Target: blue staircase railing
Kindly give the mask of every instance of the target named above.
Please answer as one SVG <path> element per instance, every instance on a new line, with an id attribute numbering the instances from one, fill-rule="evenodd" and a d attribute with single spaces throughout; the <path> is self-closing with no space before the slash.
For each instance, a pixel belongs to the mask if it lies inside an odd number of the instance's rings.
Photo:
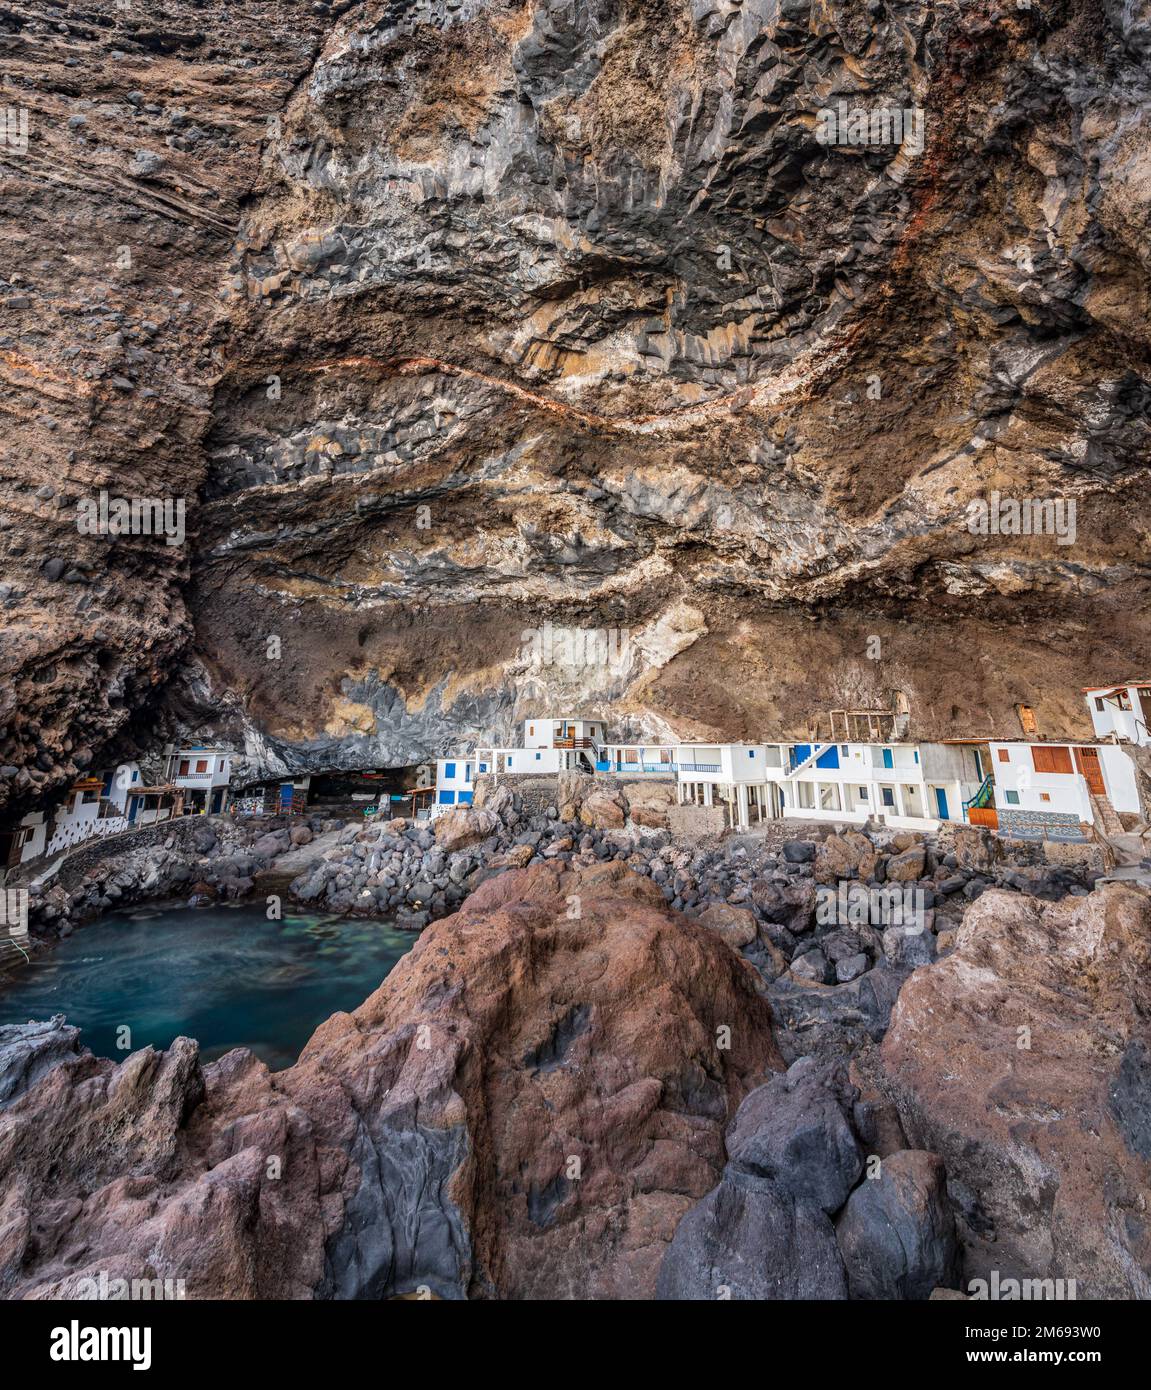
<path id="1" fill-rule="evenodd" d="M 963 801 L 963 808 L 964 812 L 972 808 L 981 809 L 992 803 L 994 783 L 992 774 L 988 774 L 975 794 L 970 799 Z"/>

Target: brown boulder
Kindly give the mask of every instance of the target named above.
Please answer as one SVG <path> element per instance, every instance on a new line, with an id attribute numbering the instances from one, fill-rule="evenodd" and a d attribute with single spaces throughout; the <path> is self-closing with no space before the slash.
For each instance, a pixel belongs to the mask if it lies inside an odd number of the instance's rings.
<path id="1" fill-rule="evenodd" d="M 437 846 L 446 853 L 454 852 L 488 838 L 501 828 L 501 822 L 498 816 L 491 810 L 463 807 L 441 813 L 434 821 L 434 830 Z"/>
<path id="2" fill-rule="evenodd" d="M 656 886 L 614 862 L 578 874 L 550 863 L 488 879 L 457 914 L 430 925 L 380 988 L 352 1014 L 336 1014 L 317 1030 L 294 1066 L 274 1075 L 242 1049 L 202 1068 L 193 1043 L 134 1054 L 121 1064 L 68 1054 L 0 1113 L 0 1294 L 10 1298 L 59 1296 L 102 1269 L 122 1278 L 184 1278 L 188 1298 L 384 1298 L 424 1288 L 444 1298 L 651 1298 L 660 1261 L 684 1212 L 718 1183 L 724 1163 L 724 1127 L 745 1094 L 781 1066 L 755 972 L 700 923 L 668 911 Z"/>
<path id="3" fill-rule="evenodd" d="M 1003 857 L 1003 846 L 1001 841 L 987 830 L 979 827 L 948 827 L 953 852 L 957 857 L 959 868 L 982 870 L 991 867 Z"/>
<path id="4" fill-rule="evenodd" d="M 886 863 L 886 877 L 889 882 L 910 882 L 922 877 L 925 870 L 925 848 L 921 845 L 915 845 L 896 855 L 890 856 Z"/>
<path id="5" fill-rule="evenodd" d="M 922 838 L 918 833 L 909 831 L 898 831 L 891 838 L 891 849 L 897 853 L 901 853 L 922 843 Z"/>
<path id="6" fill-rule="evenodd" d="M 888 1085 L 911 1143 L 943 1155 L 952 1192 L 960 1196 L 959 1231 L 966 1250 L 965 1278 L 1063 1278 L 1076 1280 L 1078 1298 L 1151 1298 L 1151 1230 L 1147 1218 L 1147 1194 L 1151 1189 L 1151 1123 L 1146 1098 L 1151 1078 L 1147 1020 L 1151 1013 L 1151 897 L 1136 889 L 1112 883 L 1086 897 L 1050 902 L 989 890 L 968 909 L 951 956 L 912 974 L 900 993 L 881 1052 Z"/>
<path id="7" fill-rule="evenodd" d="M 713 903 L 698 914 L 698 920 L 713 930 L 736 951 L 756 940 L 758 932 L 757 920 L 750 910 L 723 903 Z"/>
<path id="8" fill-rule="evenodd" d="M 818 847 L 814 865 L 814 877 L 819 883 L 828 884 L 856 878 L 866 881 L 873 877 L 879 857 L 879 853 L 868 837 L 857 831 L 848 831 L 841 834 L 830 834 Z"/>
<path id="9" fill-rule="evenodd" d="M 666 804 L 645 802 L 641 803 L 629 802 L 629 815 L 633 824 L 646 828 L 657 829 L 669 829 L 670 821 Z"/>
<path id="10" fill-rule="evenodd" d="M 593 791 L 583 799 L 579 809 L 578 817 L 581 823 L 593 828 L 604 829 L 618 829 L 623 827 L 627 818 L 627 806 L 620 795 L 604 789 Z"/>
<path id="11" fill-rule="evenodd" d="M 472 805 L 476 809 L 484 809 L 502 818 L 505 812 L 514 808 L 514 792 L 505 784 L 493 781 L 490 776 L 480 776 L 475 788 Z"/>
<path id="12" fill-rule="evenodd" d="M 628 808 L 629 818 L 634 825 L 654 829 L 668 829 L 670 824 L 668 808 L 676 802 L 676 792 L 674 786 L 666 784 L 652 784 L 641 782 L 624 783 L 621 791 Z"/>

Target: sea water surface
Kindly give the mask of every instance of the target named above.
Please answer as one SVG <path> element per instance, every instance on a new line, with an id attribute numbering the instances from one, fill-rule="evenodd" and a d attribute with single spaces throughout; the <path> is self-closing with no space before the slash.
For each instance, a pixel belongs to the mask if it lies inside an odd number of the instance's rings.
<path id="1" fill-rule="evenodd" d="M 164 1049 L 180 1034 L 198 1039 L 205 1060 L 213 1060 L 235 1046 L 247 1046 L 275 1070 L 292 1064 L 316 1027 L 336 1011 L 354 1009 L 375 990 L 417 938 L 385 922 L 302 913 L 269 922 L 264 904 L 194 909 L 183 907 L 140 908 L 111 913 L 60 942 L 53 950 L 0 977 L 0 1025 L 46 1019 L 59 1012 L 82 1030 L 81 1043 L 98 1055 L 119 1060 L 147 1044 Z"/>

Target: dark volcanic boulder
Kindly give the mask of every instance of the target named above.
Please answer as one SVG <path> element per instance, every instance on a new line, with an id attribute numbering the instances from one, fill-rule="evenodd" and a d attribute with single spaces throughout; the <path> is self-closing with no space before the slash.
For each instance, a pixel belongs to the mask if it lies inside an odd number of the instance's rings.
<path id="1" fill-rule="evenodd" d="M 882 1160 L 879 1177 L 863 1181 L 852 1193 L 835 1229 L 847 1276 L 852 1299 L 927 1299 L 935 1288 L 951 1286 L 956 1276 L 957 1250 L 954 1218 L 946 1191 L 946 1176 L 942 1160 L 933 1153 L 902 1150 Z"/>
<path id="2" fill-rule="evenodd" d="M 787 1071 L 751 1093 L 742 1103 L 726 1139 L 731 1169 L 773 1180 L 783 1192 L 813 1202 L 828 1214 L 840 1209 L 863 1169 L 863 1155 L 848 1117 L 859 1093 L 842 1079 L 838 1068 L 818 1065 L 812 1058 L 797 1060 Z"/>
<path id="3" fill-rule="evenodd" d="M 727 1299 L 754 1300 L 816 1299 L 841 1300 L 847 1297 L 846 1277 L 830 1221 L 815 1202 L 795 1198 L 772 1181 L 737 1172 L 732 1172 L 684 1217 L 664 1258 L 657 1285 L 657 1298 L 668 1300 L 713 1301 Z"/>

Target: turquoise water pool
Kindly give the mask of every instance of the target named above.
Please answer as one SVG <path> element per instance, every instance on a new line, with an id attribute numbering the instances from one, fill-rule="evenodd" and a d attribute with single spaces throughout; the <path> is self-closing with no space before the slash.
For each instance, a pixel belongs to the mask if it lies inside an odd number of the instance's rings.
<path id="1" fill-rule="evenodd" d="M 20 1023 L 61 1013 L 82 1029 L 82 1043 L 98 1055 L 119 1059 L 148 1044 L 164 1049 L 181 1033 L 199 1040 L 205 1059 L 212 1060 L 235 1046 L 247 1046 L 274 1069 L 291 1065 L 315 1028 L 335 1011 L 355 1009 L 380 983 L 417 938 L 386 923 L 302 913 L 268 922 L 262 905 L 197 909 L 159 908 L 120 911 L 79 929 L 50 952 L 0 977 L 0 1023 Z"/>

